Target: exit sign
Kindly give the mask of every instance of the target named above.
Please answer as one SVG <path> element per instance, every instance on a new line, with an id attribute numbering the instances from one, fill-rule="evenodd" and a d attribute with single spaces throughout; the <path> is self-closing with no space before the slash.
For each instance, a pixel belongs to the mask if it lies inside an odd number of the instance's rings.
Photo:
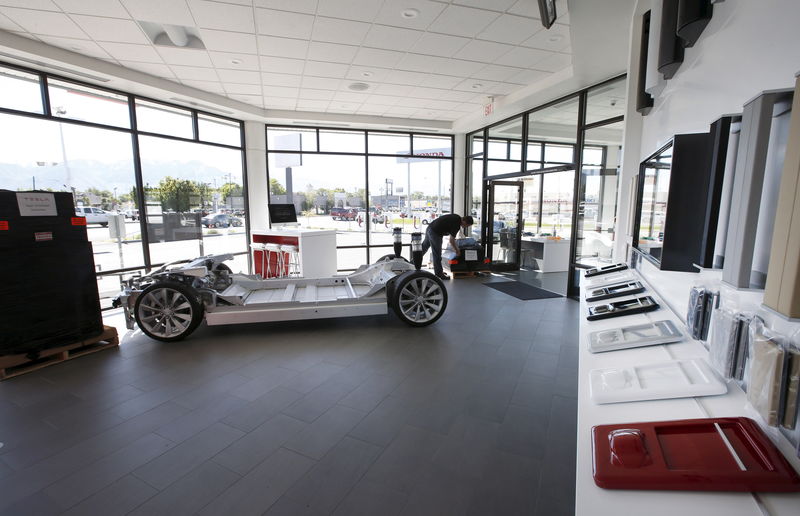
<path id="1" fill-rule="evenodd" d="M 487 117 L 493 114 L 494 105 L 494 101 L 493 99 L 488 102 L 488 103 L 484 104 L 484 106 L 483 113 L 485 117 Z"/>

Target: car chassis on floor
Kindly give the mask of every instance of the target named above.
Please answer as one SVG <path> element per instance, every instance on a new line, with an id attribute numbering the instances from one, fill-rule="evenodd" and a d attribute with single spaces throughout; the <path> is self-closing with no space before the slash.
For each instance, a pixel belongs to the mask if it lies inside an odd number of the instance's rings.
<path id="1" fill-rule="evenodd" d="M 435 276 L 394 255 L 387 255 L 374 264 L 361 266 L 358 270 L 348 275 L 319 278 L 264 279 L 256 275 L 234 274 L 223 262 L 234 257 L 228 254 L 203 256 L 182 264 L 168 264 L 149 274 L 127 280 L 120 295 L 114 300 L 114 306 L 124 308 L 127 328 L 133 329 L 134 323 L 147 335 L 157 340 L 172 341 L 183 339 L 194 331 L 204 319 L 211 325 L 299 320 L 387 314 L 390 306 L 400 319 L 412 326 L 426 326 L 438 320 L 447 306 L 447 292 L 443 282 Z"/>

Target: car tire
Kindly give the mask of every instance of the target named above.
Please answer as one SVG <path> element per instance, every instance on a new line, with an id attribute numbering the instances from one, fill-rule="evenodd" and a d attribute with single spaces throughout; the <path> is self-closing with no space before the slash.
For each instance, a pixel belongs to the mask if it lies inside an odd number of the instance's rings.
<path id="1" fill-rule="evenodd" d="M 446 308 L 448 299 L 447 291 L 443 281 L 431 273 L 424 271 L 408 271 L 396 277 L 390 299 L 387 291 L 387 301 L 398 317 L 405 323 L 415 327 L 424 327 L 437 321 L 443 314 Z"/>
<path id="2" fill-rule="evenodd" d="M 388 254 L 383 256 L 378 259 L 375 263 L 380 263 L 382 262 L 391 260 L 395 258 L 395 256 L 392 252 L 392 254 Z M 407 259 L 401 256 L 399 258 L 406 262 L 406 263 L 410 263 Z"/>
<path id="3" fill-rule="evenodd" d="M 181 283 L 173 281 L 165 281 L 152 284 L 145 288 L 138 297 L 134 306 L 134 315 L 138 326 L 148 337 L 165 342 L 179 341 L 191 334 L 199 325 L 203 318 L 203 306 L 195 290 Z"/>

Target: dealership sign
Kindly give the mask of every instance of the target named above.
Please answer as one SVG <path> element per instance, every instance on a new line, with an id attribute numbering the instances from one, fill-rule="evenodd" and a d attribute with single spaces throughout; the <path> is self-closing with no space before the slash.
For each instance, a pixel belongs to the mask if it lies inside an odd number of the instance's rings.
<path id="1" fill-rule="evenodd" d="M 451 148 L 440 148 L 438 149 L 430 149 L 416 150 L 414 153 L 414 157 L 408 158 L 398 157 L 396 162 L 401 163 L 424 162 L 429 162 L 434 159 L 441 158 L 450 158 Z M 398 152 L 398 154 L 410 154 L 407 152 Z"/>

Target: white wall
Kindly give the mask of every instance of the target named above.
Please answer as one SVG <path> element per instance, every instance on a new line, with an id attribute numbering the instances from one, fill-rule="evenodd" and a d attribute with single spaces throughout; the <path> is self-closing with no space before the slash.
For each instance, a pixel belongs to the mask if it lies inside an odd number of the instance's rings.
<path id="1" fill-rule="evenodd" d="M 724 114 L 741 112 L 744 103 L 765 90 L 794 87 L 794 75 L 800 70 L 800 0 L 726 0 L 714 5 L 713 17 L 695 45 L 685 51 L 684 61 L 673 78 L 668 81 L 660 80 L 663 88 L 656 98 L 652 111 L 643 119 L 641 145 L 638 153 L 640 161 L 663 145 L 675 134 L 708 131 L 709 124 Z M 634 44 L 638 46 L 638 38 L 634 38 Z M 633 69 L 630 77 L 637 77 Z M 649 3 L 640 0 L 640 5 Z"/>

